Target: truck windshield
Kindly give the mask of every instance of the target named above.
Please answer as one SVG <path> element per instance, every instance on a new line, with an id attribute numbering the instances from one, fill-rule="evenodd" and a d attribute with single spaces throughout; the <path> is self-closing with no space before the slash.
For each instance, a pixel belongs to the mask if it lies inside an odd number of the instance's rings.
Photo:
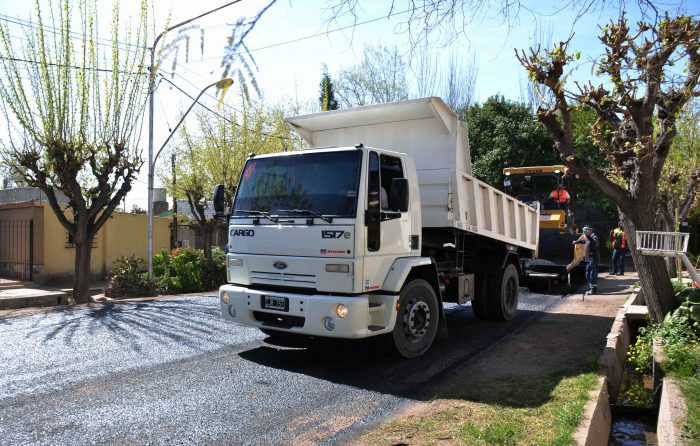
<path id="1" fill-rule="evenodd" d="M 325 216 L 346 217 L 355 217 L 356 213 L 362 152 L 356 150 L 346 151 L 296 154 L 292 155 L 248 160 L 244 168 L 237 192 L 232 216 L 249 216 L 251 211 L 259 211 L 275 215 L 280 211 L 287 215 L 297 210 L 306 217 L 311 211 Z"/>

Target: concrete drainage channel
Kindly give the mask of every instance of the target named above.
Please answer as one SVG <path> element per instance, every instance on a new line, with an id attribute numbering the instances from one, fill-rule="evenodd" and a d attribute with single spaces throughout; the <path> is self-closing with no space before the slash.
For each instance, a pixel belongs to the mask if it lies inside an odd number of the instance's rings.
<path id="1" fill-rule="evenodd" d="M 653 382 L 642 382 L 641 377 L 636 377 L 627 365 L 626 357 L 630 344 L 635 340 L 638 328 L 647 324 L 647 307 L 640 304 L 640 295 L 635 291 L 620 308 L 610 331 L 603 353 L 598 360 L 600 367 L 600 377 L 585 410 L 585 418 L 576 433 L 575 438 L 577 444 L 589 446 L 607 445 L 637 445 L 656 444 L 660 446 L 685 444 L 681 439 L 681 427 L 677 422 L 685 417 L 685 407 L 679 391 L 673 381 L 663 377 L 659 366 L 661 349 L 655 346 L 655 357 Z"/>

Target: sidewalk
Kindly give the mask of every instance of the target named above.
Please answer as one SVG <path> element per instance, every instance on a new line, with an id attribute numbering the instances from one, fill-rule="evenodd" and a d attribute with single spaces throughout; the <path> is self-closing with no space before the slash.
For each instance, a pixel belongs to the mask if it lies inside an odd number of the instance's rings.
<path id="1" fill-rule="evenodd" d="M 61 288 L 37 285 L 30 282 L 2 282 L 0 285 L 0 310 L 11 310 L 32 307 L 47 307 L 61 305 L 67 305 L 69 302 L 69 298 L 72 293 L 72 288 Z M 104 284 L 100 283 L 91 285 L 91 294 L 101 293 L 104 288 Z"/>

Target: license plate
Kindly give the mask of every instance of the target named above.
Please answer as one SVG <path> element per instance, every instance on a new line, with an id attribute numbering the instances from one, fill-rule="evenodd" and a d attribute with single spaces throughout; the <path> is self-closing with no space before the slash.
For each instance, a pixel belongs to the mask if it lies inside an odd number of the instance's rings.
<path id="1" fill-rule="evenodd" d="M 287 312 L 289 309 L 289 303 L 288 298 L 284 297 L 270 296 L 263 295 L 261 298 L 261 306 L 263 309 L 267 309 Z"/>

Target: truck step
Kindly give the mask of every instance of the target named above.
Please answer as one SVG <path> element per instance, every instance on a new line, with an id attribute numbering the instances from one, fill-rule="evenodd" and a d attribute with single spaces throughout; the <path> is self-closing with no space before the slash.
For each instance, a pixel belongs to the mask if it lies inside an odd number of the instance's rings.
<path id="1" fill-rule="evenodd" d="M 381 311 L 384 309 L 385 305 L 386 304 L 380 303 L 374 303 L 370 302 L 369 305 L 369 313 Z"/>
<path id="2" fill-rule="evenodd" d="M 373 332 L 375 331 L 379 331 L 385 329 L 385 327 L 373 325 L 369 326 L 368 325 L 368 330 L 369 330 Z"/>

